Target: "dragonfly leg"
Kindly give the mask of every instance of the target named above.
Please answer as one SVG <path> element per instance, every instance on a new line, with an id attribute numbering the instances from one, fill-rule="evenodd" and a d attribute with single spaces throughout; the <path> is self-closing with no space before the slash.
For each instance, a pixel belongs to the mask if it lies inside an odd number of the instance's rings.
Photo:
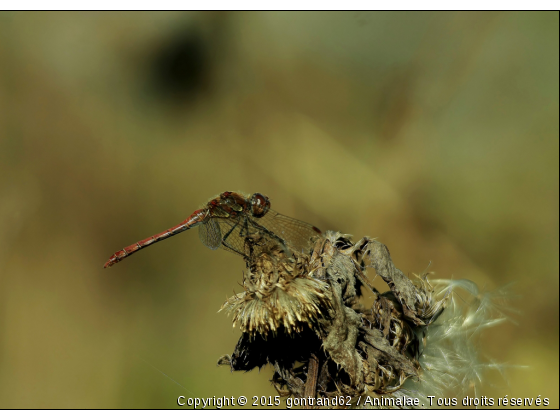
<path id="1" fill-rule="evenodd" d="M 226 243 L 227 242 L 223 242 L 222 245 L 226 248 L 238 255 L 243 256 L 241 257 L 246 257 L 246 255 L 240 252 Z"/>
<path id="2" fill-rule="evenodd" d="M 248 219 L 249 218 L 244 218 L 244 225 L 240 231 L 239 236 L 242 237 L 246 236 L 249 234 Z"/>
<path id="3" fill-rule="evenodd" d="M 225 244 L 225 242 L 229 236 L 230 236 L 234 229 L 238 226 L 239 222 L 239 219 L 228 232 L 224 235 L 222 239 L 222 243 Z"/>

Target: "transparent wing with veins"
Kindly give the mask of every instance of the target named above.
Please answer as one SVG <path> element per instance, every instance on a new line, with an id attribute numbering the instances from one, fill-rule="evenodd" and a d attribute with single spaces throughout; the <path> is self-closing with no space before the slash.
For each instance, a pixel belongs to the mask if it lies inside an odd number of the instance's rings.
<path id="1" fill-rule="evenodd" d="M 273 232 L 278 236 L 282 238 L 291 249 L 300 252 L 305 252 L 309 250 L 311 246 L 311 238 L 321 235 L 321 231 L 312 225 L 302 221 L 283 215 L 272 210 L 269 210 L 265 216 L 258 220 L 258 223 L 267 229 Z"/>
<path id="2" fill-rule="evenodd" d="M 259 235 L 280 243 L 295 251 L 304 252 L 309 250 L 311 238 L 320 234 L 319 230 L 310 224 L 285 216 L 270 209 L 263 218 L 255 218 L 251 216 L 241 214 L 236 217 L 214 215 L 199 227 L 199 236 L 204 245 L 214 250 L 223 245 L 222 248 L 246 256 L 245 244 L 247 236 Z"/>
<path id="3" fill-rule="evenodd" d="M 246 246 L 246 241 L 247 237 L 256 236 L 263 237 L 284 245 L 284 240 L 262 226 L 255 223 L 252 217 L 241 215 L 238 217 L 213 218 L 215 225 L 219 227 L 221 240 L 222 249 L 228 250 L 240 255 L 248 257 Z M 204 225 L 200 227 L 204 228 Z"/>
<path id="4" fill-rule="evenodd" d="M 199 237 L 202 243 L 206 246 L 212 250 L 218 249 L 222 244 L 222 235 L 219 224 L 215 218 L 209 218 L 206 222 L 199 226 Z"/>

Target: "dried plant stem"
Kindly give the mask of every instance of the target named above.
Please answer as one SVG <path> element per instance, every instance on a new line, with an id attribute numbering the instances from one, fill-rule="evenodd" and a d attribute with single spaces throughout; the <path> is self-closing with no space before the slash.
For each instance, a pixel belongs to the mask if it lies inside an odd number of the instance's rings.
<path id="1" fill-rule="evenodd" d="M 316 395 L 317 387 L 317 382 L 319 371 L 319 359 L 315 354 L 311 354 L 308 362 L 307 379 L 304 390 L 304 398 L 313 397 L 313 399 Z M 305 409 L 312 409 L 314 405 L 305 405 Z"/>

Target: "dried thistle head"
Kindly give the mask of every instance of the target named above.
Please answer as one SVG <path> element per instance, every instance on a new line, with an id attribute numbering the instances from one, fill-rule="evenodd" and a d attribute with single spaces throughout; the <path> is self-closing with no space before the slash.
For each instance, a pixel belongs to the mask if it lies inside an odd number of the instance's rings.
<path id="1" fill-rule="evenodd" d="M 357 397 L 364 394 L 423 395 L 448 386 L 472 382 L 473 378 L 467 371 L 476 354 L 473 345 L 467 346 L 467 330 L 493 324 L 488 311 L 482 307 L 462 313 L 457 312 L 458 304 L 453 288 L 460 287 L 472 292 L 475 286 L 466 280 L 447 284 L 438 280 L 433 287 L 425 274 L 413 282 L 394 266 L 386 246 L 367 237 L 353 244 L 349 235 L 326 231 L 324 236 L 316 239 L 310 253 L 300 253 L 262 237 L 247 238 L 247 269 L 243 283 L 244 291 L 228 299 L 221 308 L 233 316 L 234 325 L 239 325 L 243 333 L 233 354 L 222 357 L 218 363 L 230 366 L 232 370 L 248 370 L 270 364 L 276 369 L 272 381 L 281 396 L 346 396 Z M 369 284 L 365 271 L 370 265 L 389 286 L 391 291 L 381 294 Z M 370 309 L 358 304 L 362 285 L 371 289 L 375 298 Z M 455 383 L 448 378 L 454 374 L 443 368 L 450 360 L 457 360 L 459 376 L 455 375 Z M 492 300 L 481 298 L 488 306 Z"/>
<path id="2" fill-rule="evenodd" d="M 477 346 L 481 333 L 489 328 L 499 325 L 509 319 L 511 295 L 506 287 L 493 292 L 481 293 L 474 282 L 463 279 L 459 280 L 431 280 L 432 296 L 446 297 L 446 308 L 430 326 L 422 331 L 423 336 L 421 353 L 418 359 L 423 372 L 417 381 L 407 383 L 399 392 L 419 399 L 428 407 L 428 395 L 437 395 L 455 397 L 463 397 L 469 394 L 477 395 L 486 375 L 491 370 L 497 370 L 502 374 L 507 365 L 493 361 L 484 361 Z"/>
<path id="3" fill-rule="evenodd" d="M 253 335 L 257 333 L 266 337 L 270 332 L 275 333 L 282 326 L 287 333 L 302 331 L 304 327 L 314 329 L 323 313 L 330 306 L 327 295 L 329 284 L 310 276 L 306 269 L 309 264 L 309 256 L 298 253 L 288 254 L 286 248 L 275 242 L 267 241 L 261 236 L 251 238 L 252 253 L 255 257 L 250 260 L 245 274 L 243 283 L 244 291 L 233 296 L 224 303 L 220 311 L 224 310 L 233 317 L 233 326 L 239 325 L 242 332 Z"/>

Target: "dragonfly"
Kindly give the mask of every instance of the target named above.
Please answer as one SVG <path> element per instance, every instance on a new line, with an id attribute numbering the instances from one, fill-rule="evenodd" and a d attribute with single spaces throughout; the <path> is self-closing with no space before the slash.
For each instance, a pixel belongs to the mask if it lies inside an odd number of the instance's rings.
<path id="1" fill-rule="evenodd" d="M 206 206 L 193 212 L 188 218 L 181 223 L 165 231 L 130 245 L 113 254 L 105 264 L 104 268 L 110 267 L 142 249 L 160 241 L 195 227 L 199 228 L 199 237 L 203 244 L 212 250 L 220 248 L 230 251 L 247 258 L 246 243 L 247 238 L 258 236 L 267 238 L 293 251 L 305 252 L 309 250 L 312 238 L 321 235 L 321 231 L 313 225 L 282 215 L 271 209 L 268 197 L 260 193 L 255 193 L 249 196 L 241 193 L 226 191 L 208 202 Z"/>

